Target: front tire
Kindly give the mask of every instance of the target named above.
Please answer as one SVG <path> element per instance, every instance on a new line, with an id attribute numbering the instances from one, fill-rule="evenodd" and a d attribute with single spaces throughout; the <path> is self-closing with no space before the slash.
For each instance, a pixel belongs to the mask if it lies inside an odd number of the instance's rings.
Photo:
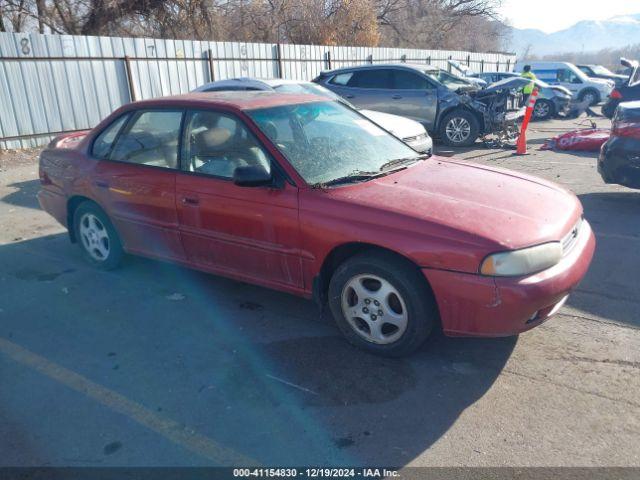
<path id="1" fill-rule="evenodd" d="M 479 135 L 480 127 L 478 120 L 471 112 L 461 109 L 457 109 L 445 115 L 440 124 L 439 132 L 439 136 L 446 145 L 454 147 L 464 147 L 473 145 Z"/>
<path id="2" fill-rule="evenodd" d="M 348 341 L 358 347 L 375 354 L 392 357 L 407 356 L 421 346 L 438 320 L 438 313 L 434 297 L 425 279 L 414 265 L 403 259 L 384 252 L 367 252 L 352 257 L 339 266 L 332 276 L 329 286 L 329 305 L 338 326 Z"/>
<path id="3" fill-rule="evenodd" d="M 536 101 L 533 112 L 533 118 L 536 120 L 546 120 L 550 118 L 554 115 L 554 109 L 553 105 L 549 100 L 541 99 Z"/>
<path id="4" fill-rule="evenodd" d="M 120 239 L 110 220 L 100 207 L 91 202 L 84 202 L 77 207 L 73 215 L 75 237 L 85 259 L 90 265 L 103 270 L 110 270 L 119 266 L 123 258 L 124 253 Z"/>

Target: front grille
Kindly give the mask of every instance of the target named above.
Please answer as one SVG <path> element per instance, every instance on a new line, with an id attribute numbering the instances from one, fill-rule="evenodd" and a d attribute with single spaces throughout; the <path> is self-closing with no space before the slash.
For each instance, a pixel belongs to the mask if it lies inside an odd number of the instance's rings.
<path id="1" fill-rule="evenodd" d="M 577 242 L 582 224 L 583 219 L 581 217 L 568 234 L 563 237 L 561 241 L 563 256 L 567 255 L 575 245 Z"/>

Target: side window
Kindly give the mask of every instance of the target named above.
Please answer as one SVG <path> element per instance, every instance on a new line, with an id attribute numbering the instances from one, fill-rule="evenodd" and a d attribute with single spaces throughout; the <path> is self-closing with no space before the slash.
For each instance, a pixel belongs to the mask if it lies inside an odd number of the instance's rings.
<path id="1" fill-rule="evenodd" d="M 572 71 L 568 69 L 558 69 L 557 74 L 557 82 L 574 83 L 582 83 L 579 77 Z"/>
<path id="2" fill-rule="evenodd" d="M 183 111 L 151 110 L 139 112 L 132 120 L 131 126 L 120 135 L 109 158 L 118 161 L 167 168 L 178 168 L 178 148 Z"/>
<path id="3" fill-rule="evenodd" d="M 188 114 L 185 133 L 186 137 L 183 171 L 193 172 L 231 179 L 234 173 L 235 168 L 242 166 L 259 166 L 270 172 L 271 168 L 270 156 L 263 148 L 241 120 L 234 116 L 212 111 L 193 111 Z"/>
<path id="4" fill-rule="evenodd" d="M 387 69 L 376 70 L 373 69 L 369 70 L 363 70 L 354 72 L 348 83 L 349 87 L 363 88 L 368 89 L 390 89 L 392 85 L 391 70 Z"/>
<path id="5" fill-rule="evenodd" d="M 114 141 L 120 131 L 125 124 L 130 115 L 126 114 L 120 117 L 113 122 L 102 131 L 93 143 L 92 152 L 92 156 L 101 159 L 106 159 L 110 152 Z"/>
<path id="6" fill-rule="evenodd" d="M 426 79 L 415 73 L 403 70 L 393 70 L 393 88 L 398 89 L 409 89 L 422 90 L 431 88 L 431 84 Z"/>
<path id="7" fill-rule="evenodd" d="M 342 86 L 346 86 L 353 75 L 353 72 L 346 72 L 348 73 L 343 73 L 335 75 L 332 79 L 330 79 L 329 83 L 336 85 Z"/>

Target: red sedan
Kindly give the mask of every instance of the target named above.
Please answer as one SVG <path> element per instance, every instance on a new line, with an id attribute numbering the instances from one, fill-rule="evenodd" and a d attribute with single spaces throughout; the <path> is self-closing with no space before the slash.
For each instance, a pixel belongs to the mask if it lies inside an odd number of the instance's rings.
<path id="1" fill-rule="evenodd" d="M 374 353 L 396 356 L 409 354 L 421 344 L 437 324 L 449 335 L 504 336 L 526 331 L 553 316 L 586 273 L 596 242 L 575 195 L 550 182 L 521 174 L 455 160 L 421 155 L 346 105 L 309 95 L 293 95 L 259 92 L 197 93 L 134 103 L 121 107 L 93 130 L 57 138 L 40 156 L 40 206 L 68 228 L 71 240 L 78 243 L 87 261 L 99 268 L 116 268 L 125 253 L 152 257 L 307 297 L 329 306 L 342 332 L 351 342 Z"/>

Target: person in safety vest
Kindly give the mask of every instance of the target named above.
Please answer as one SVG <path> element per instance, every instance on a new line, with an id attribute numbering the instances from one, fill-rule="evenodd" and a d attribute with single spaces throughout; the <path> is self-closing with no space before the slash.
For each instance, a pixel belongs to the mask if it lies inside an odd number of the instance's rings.
<path id="1" fill-rule="evenodd" d="M 526 105 L 528 101 L 529 97 L 533 91 L 535 85 L 533 81 L 534 80 L 537 80 L 537 78 L 531 70 L 531 66 L 526 64 L 523 68 L 523 72 L 521 73 L 521 77 L 527 78 L 532 80 L 529 84 L 525 85 L 522 90 L 523 94 L 522 106 Z"/>

